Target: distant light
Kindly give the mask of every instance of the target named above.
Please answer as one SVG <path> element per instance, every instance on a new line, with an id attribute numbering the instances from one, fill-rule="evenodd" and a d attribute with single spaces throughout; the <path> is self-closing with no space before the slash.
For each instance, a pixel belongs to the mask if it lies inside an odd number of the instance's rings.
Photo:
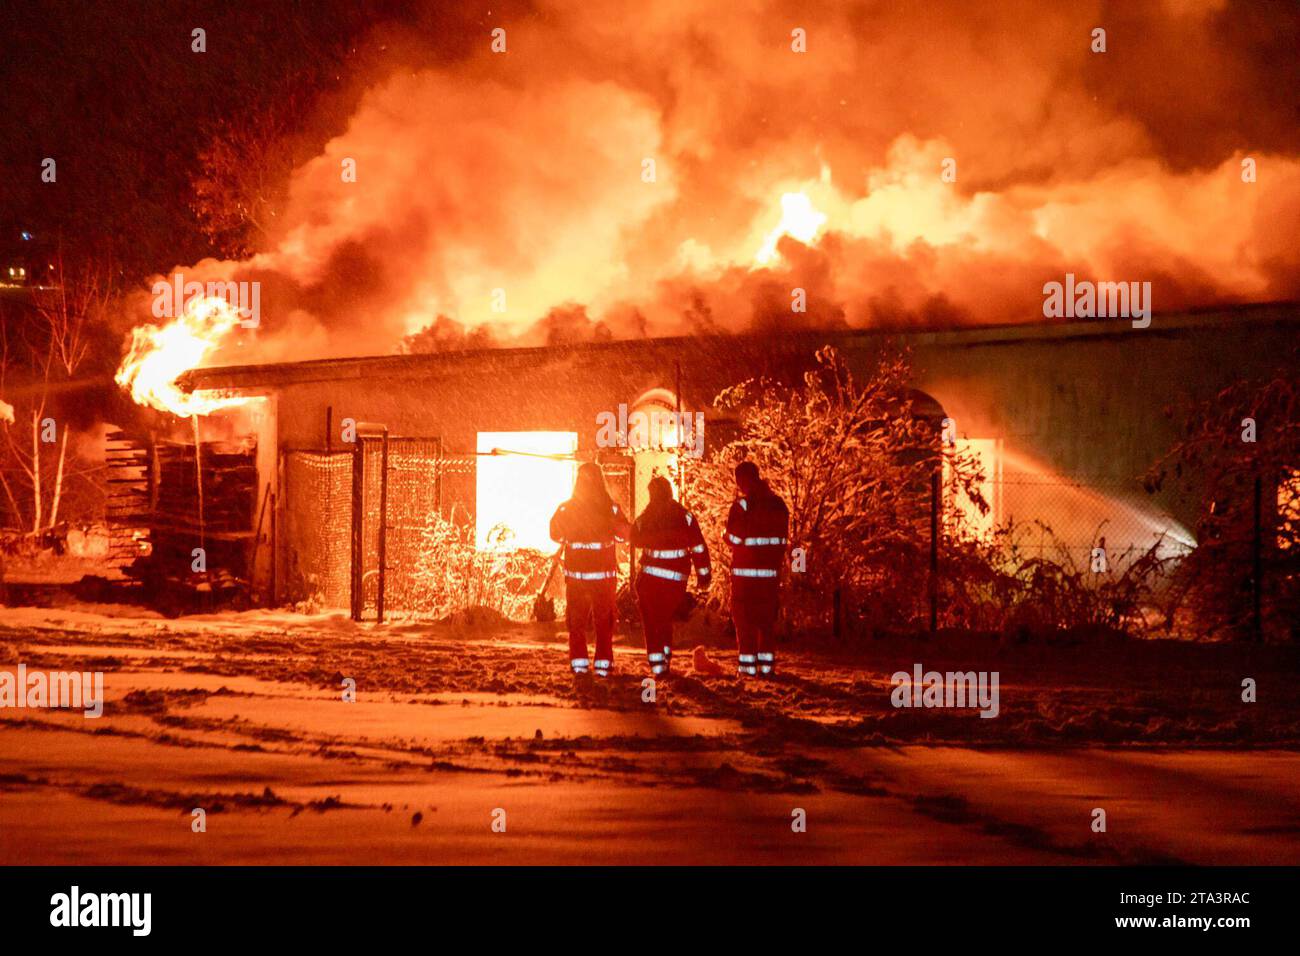
<path id="1" fill-rule="evenodd" d="M 25 241 L 30 241 L 32 238 L 32 234 L 26 231 L 21 231 L 21 238 Z"/>

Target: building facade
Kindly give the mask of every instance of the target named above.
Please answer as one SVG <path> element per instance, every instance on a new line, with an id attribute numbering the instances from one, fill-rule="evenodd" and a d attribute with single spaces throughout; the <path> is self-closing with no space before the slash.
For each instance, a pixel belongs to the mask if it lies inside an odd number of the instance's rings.
<path id="1" fill-rule="evenodd" d="M 476 523 L 476 541 L 485 548 L 495 527 L 518 525 L 518 544 L 546 546 L 535 522 L 567 494 L 575 461 L 605 457 L 614 490 L 637 509 L 650 474 L 672 466 L 673 441 L 627 453 L 600 447 L 601 421 L 641 409 L 704 414 L 706 447 L 725 437 L 730 423 L 712 404 L 724 387 L 759 376 L 794 383 L 813 365 L 816 348 L 834 344 L 864 376 L 889 349 L 909 353 L 915 382 L 960 444 L 979 455 L 986 470 L 989 525 L 1009 519 L 1049 524 L 1070 547 L 1091 548 L 1100 533 L 1109 548 L 1141 547 L 1162 536 L 1174 547 L 1193 546 L 1189 507 L 1166 495 L 1147 495 L 1139 478 L 1178 436 L 1166 409 L 1213 395 L 1226 385 L 1274 372 L 1300 341 L 1300 306 L 1266 305 L 1158 316 L 1143 330 L 1121 319 L 913 332 L 833 331 L 722 337 L 692 337 L 412 356 L 382 356 L 197 370 L 182 382 L 188 388 L 225 389 L 256 398 L 244 426 L 258 435 L 259 487 L 274 500 L 272 530 L 258 536 L 258 591 L 279 601 L 311 588 L 329 604 L 351 603 L 369 614 L 378 601 L 379 565 L 385 566 L 390 608 L 400 607 L 402 568 L 419 548 L 423 518 L 434 513 Z M 337 568 L 347 554 L 347 577 L 320 568 Z"/>

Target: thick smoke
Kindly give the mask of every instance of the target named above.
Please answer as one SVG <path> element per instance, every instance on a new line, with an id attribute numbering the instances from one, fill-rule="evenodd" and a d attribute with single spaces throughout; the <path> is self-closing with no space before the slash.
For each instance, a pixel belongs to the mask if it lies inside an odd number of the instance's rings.
<path id="1" fill-rule="evenodd" d="M 550 0 L 532 16 L 485 22 L 480 33 L 449 39 L 472 51 L 453 66 L 392 75 L 369 90 L 343 132 L 295 174 L 280 231 L 266 252 L 247 263 L 205 263 L 200 271 L 263 281 L 262 327 L 215 353 L 213 363 L 389 352 L 422 328 L 433 347 L 453 347 L 476 328 L 471 343 L 528 344 L 589 338 L 818 325 L 880 326 L 1042 321 L 1043 283 L 1070 273 L 1097 280 L 1151 281 L 1155 312 L 1191 306 L 1300 297 L 1300 127 L 1296 116 L 1298 7 L 1264 2 L 884 3 L 733 2 L 708 10 L 684 0 L 633 7 L 601 0 Z M 781 220 L 781 195 L 801 192 L 828 219 L 808 244 L 786 236 L 765 266 L 755 256 Z M 791 289 L 806 289 L 807 313 L 791 313 Z M 506 53 L 491 52 L 492 28 L 506 29 Z M 1245 158 L 1256 161 L 1258 182 L 1241 181 Z M 1097 27 L 1106 29 L 1106 53 L 1091 51 Z M 945 159 L 956 160 L 956 182 L 940 178 Z M 806 32 L 806 53 L 791 50 L 794 30 Z M 344 161 L 356 163 L 356 182 L 343 182 Z"/>

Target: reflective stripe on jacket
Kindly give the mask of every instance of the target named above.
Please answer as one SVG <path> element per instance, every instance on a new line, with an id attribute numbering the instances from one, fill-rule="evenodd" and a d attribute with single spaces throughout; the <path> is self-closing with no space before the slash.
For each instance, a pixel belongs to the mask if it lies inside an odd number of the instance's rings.
<path id="1" fill-rule="evenodd" d="M 667 580 L 685 582 L 693 565 L 699 581 L 702 585 L 708 582 L 711 569 L 708 550 L 695 517 L 678 502 L 671 500 L 652 501 L 637 519 L 632 531 L 632 544 L 641 551 L 641 566 L 644 573 Z"/>
<path id="2" fill-rule="evenodd" d="M 592 506 L 572 499 L 558 506 L 550 522 L 550 536 L 563 545 L 563 564 L 568 580 L 601 580 L 614 577 L 617 571 L 617 542 L 629 540 L 630 524 L 617 504 Z"/>
<path id="3" fill-rule="evenodd" d="M 723 538 L 732 548 L 732 575 L 738 577 L 775 578 L 783 562 L 788 543 L 789 513 L 784 501 L 764 484 L 748 497 L 740 497 L 732 504 Z"/>

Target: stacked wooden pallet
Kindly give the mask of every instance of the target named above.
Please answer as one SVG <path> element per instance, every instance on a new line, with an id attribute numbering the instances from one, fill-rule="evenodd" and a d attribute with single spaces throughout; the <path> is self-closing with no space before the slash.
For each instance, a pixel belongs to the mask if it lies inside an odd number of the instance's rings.
<path id="1" fill-rule="evenodd" d="M 256 495 L 256 443 L 252 440 L 193 443 L 115 433 L 109 435 L 109 464 L 111 469 L 110 520 L 115 555 L 132 556 L 123 570 L 139 582 L 155 602 L 176 611 L 210 605 L 213 599 L 247 597 Z"/>
<path id="2" fill-rule="evenodd" d="M 153 481 L 151 467 L 152 461 L 149 446 L 120 431 L 108 433 L 106 458 L 109 471 L 107 513 L 110 532 L 109 564 L 116 567 L 126 566 L 149 553 L 147 516 L 151 509 Z"/>

